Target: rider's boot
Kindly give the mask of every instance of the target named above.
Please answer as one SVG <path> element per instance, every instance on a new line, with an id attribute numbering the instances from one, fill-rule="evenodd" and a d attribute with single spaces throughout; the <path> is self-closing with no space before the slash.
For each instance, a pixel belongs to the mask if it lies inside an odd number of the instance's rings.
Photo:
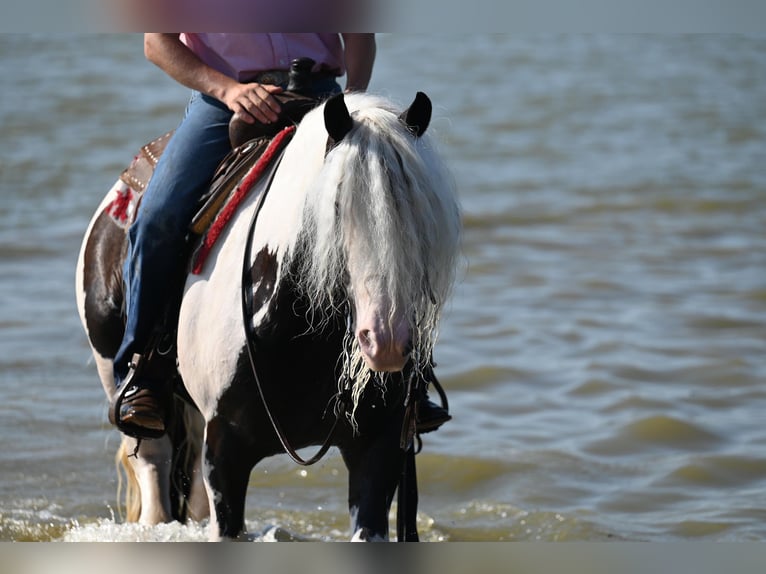
<path id="1" fill-rule="evenodd" d="M 109 420 L 124 434 L 141 439 L 159 438 L 165 434 L 169 415 L 169 409 L 172 398 L 170 386 L 161 380 L 150 380 L 144 372 L 145 358 L 139 354 L 134 354 L 129 364 L 129 371 L 123 382 L 118 387 L 109 409 Z"/>

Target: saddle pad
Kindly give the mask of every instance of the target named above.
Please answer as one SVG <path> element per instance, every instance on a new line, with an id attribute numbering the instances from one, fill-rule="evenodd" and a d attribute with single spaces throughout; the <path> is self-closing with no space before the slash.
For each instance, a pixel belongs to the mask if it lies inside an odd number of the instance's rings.
<path id="1" fill-rule="evenodd" d="M 120 179 L 134 190 L 140 193 L 144 191 L 164 150 L 174 131 L 171 131 L 155 139 L 143 146 L 128 168 L 125 169 L 120 176 Z"/>
<path id="2" fill-rule="evenodd" d="M 131 163 L 121 174 L 115 188 L 116 198 L 104 209 L 121 228 L 127 228 L 134 222 L 139 203 L 170 138 L 175 131 L 171 131 L 141 147 Z M 231 191 L 264 150 L 269 141 L 266 137 L 245 144 L 233 150 L 226 156 L 217 169 L 210 188 L 200 199 L 197 212 L 193 219 L 190 230 L 197 236 L 203 235 L 224 203 Z"/>
<path id="3" fill-rule="evenodd" d="M 113 189 L 116 197 L 105 207 L 104 212 L 110 216 L 114 223 L 124 230 L 126 230 L 134 220 L 141 194 L 135 191 L 127 184 L 122 180 L 118 180 Z"/>
<path id="4" fill-rule="evenodd" d="M 131 225 L 135 218 L 141 197 L 170 138 L 174 132 L 171 131 L 148 143 L 140 148 L 139 152 L 128 167 L 122 172 L 114 188 L 115 198 L 106 206 L 105 211 L 120 228 L 126 229 Z"/>

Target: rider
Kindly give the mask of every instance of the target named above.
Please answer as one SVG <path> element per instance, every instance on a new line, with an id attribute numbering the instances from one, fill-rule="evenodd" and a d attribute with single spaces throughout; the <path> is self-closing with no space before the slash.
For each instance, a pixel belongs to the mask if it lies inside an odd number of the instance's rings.
<path id="1" fill-rule="evenodd" d="M 233 116 L 247 123 L 271 124 L 278 122 L 281 106 L 275 95 L 285 90 L 291 60 L 310 57 L 315 62 L 309 95 L 320 99 L 342 91 L 336 79 L 346 74 L 345 92 L 364 91 L 370 80 L 376 51 L 375 34 L 342 34 L 188 33 L 180 34 L 146 33 L 144 39 L 145 57 L 179 83 L 193 90 L 185 115 L 168 144 L 144 193 L 136 220 L 128 232 L 128 250 L 124 268 L 126 323 L 124 337 L 114 360 L 114 377 L 118 389 L 110 411 L 110 421 L 123 431 L 139 438 L 155 438 L 164 434 L 169 395 L 140 372 L 141 354 L 148 351 L 156 323 L 173 294 L 172 278 L 182 272 L 187 230 L 201 195 L 208 187 L 215 170 L 231 149 L 229 141 L 229 123 Z M 427 400 L 420 402 L 418 417 L 421 432 L 436 428 L 450 418 L 444 409 Z"/>

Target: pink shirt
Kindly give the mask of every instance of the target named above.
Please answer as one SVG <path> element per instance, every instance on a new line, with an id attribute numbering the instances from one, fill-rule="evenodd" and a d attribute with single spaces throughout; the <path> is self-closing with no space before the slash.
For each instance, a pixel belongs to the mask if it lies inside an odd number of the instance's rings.
<path id="1" fill-rule="evenodd" d="M 180 40 L 195 53 L 203 62 L 217 70 L 239 81 L 247 80 L 262 71 L 279 69 L 284 70 L 289 69 L 291 60 L 301 57 L 309 57 L 317 62 L 314 71 L 328 71 L 340 76 L 345 73 L 344 53 L 340 35 L 324 33 L 302 33 L 280 34 L 256 33 L 183 33 Z"/>

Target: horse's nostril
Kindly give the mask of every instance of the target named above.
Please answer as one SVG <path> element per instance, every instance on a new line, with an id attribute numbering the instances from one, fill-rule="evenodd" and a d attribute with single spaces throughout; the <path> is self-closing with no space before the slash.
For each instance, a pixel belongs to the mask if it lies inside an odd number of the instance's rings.
<path id="1" fill-rule="evenodd" d="M 366 346 L 370 344 L 371 343 L 370 330 L 364 329 L 366 330 L 363 330 L 358 333 L 358 337 L 360 344 Z"/>

